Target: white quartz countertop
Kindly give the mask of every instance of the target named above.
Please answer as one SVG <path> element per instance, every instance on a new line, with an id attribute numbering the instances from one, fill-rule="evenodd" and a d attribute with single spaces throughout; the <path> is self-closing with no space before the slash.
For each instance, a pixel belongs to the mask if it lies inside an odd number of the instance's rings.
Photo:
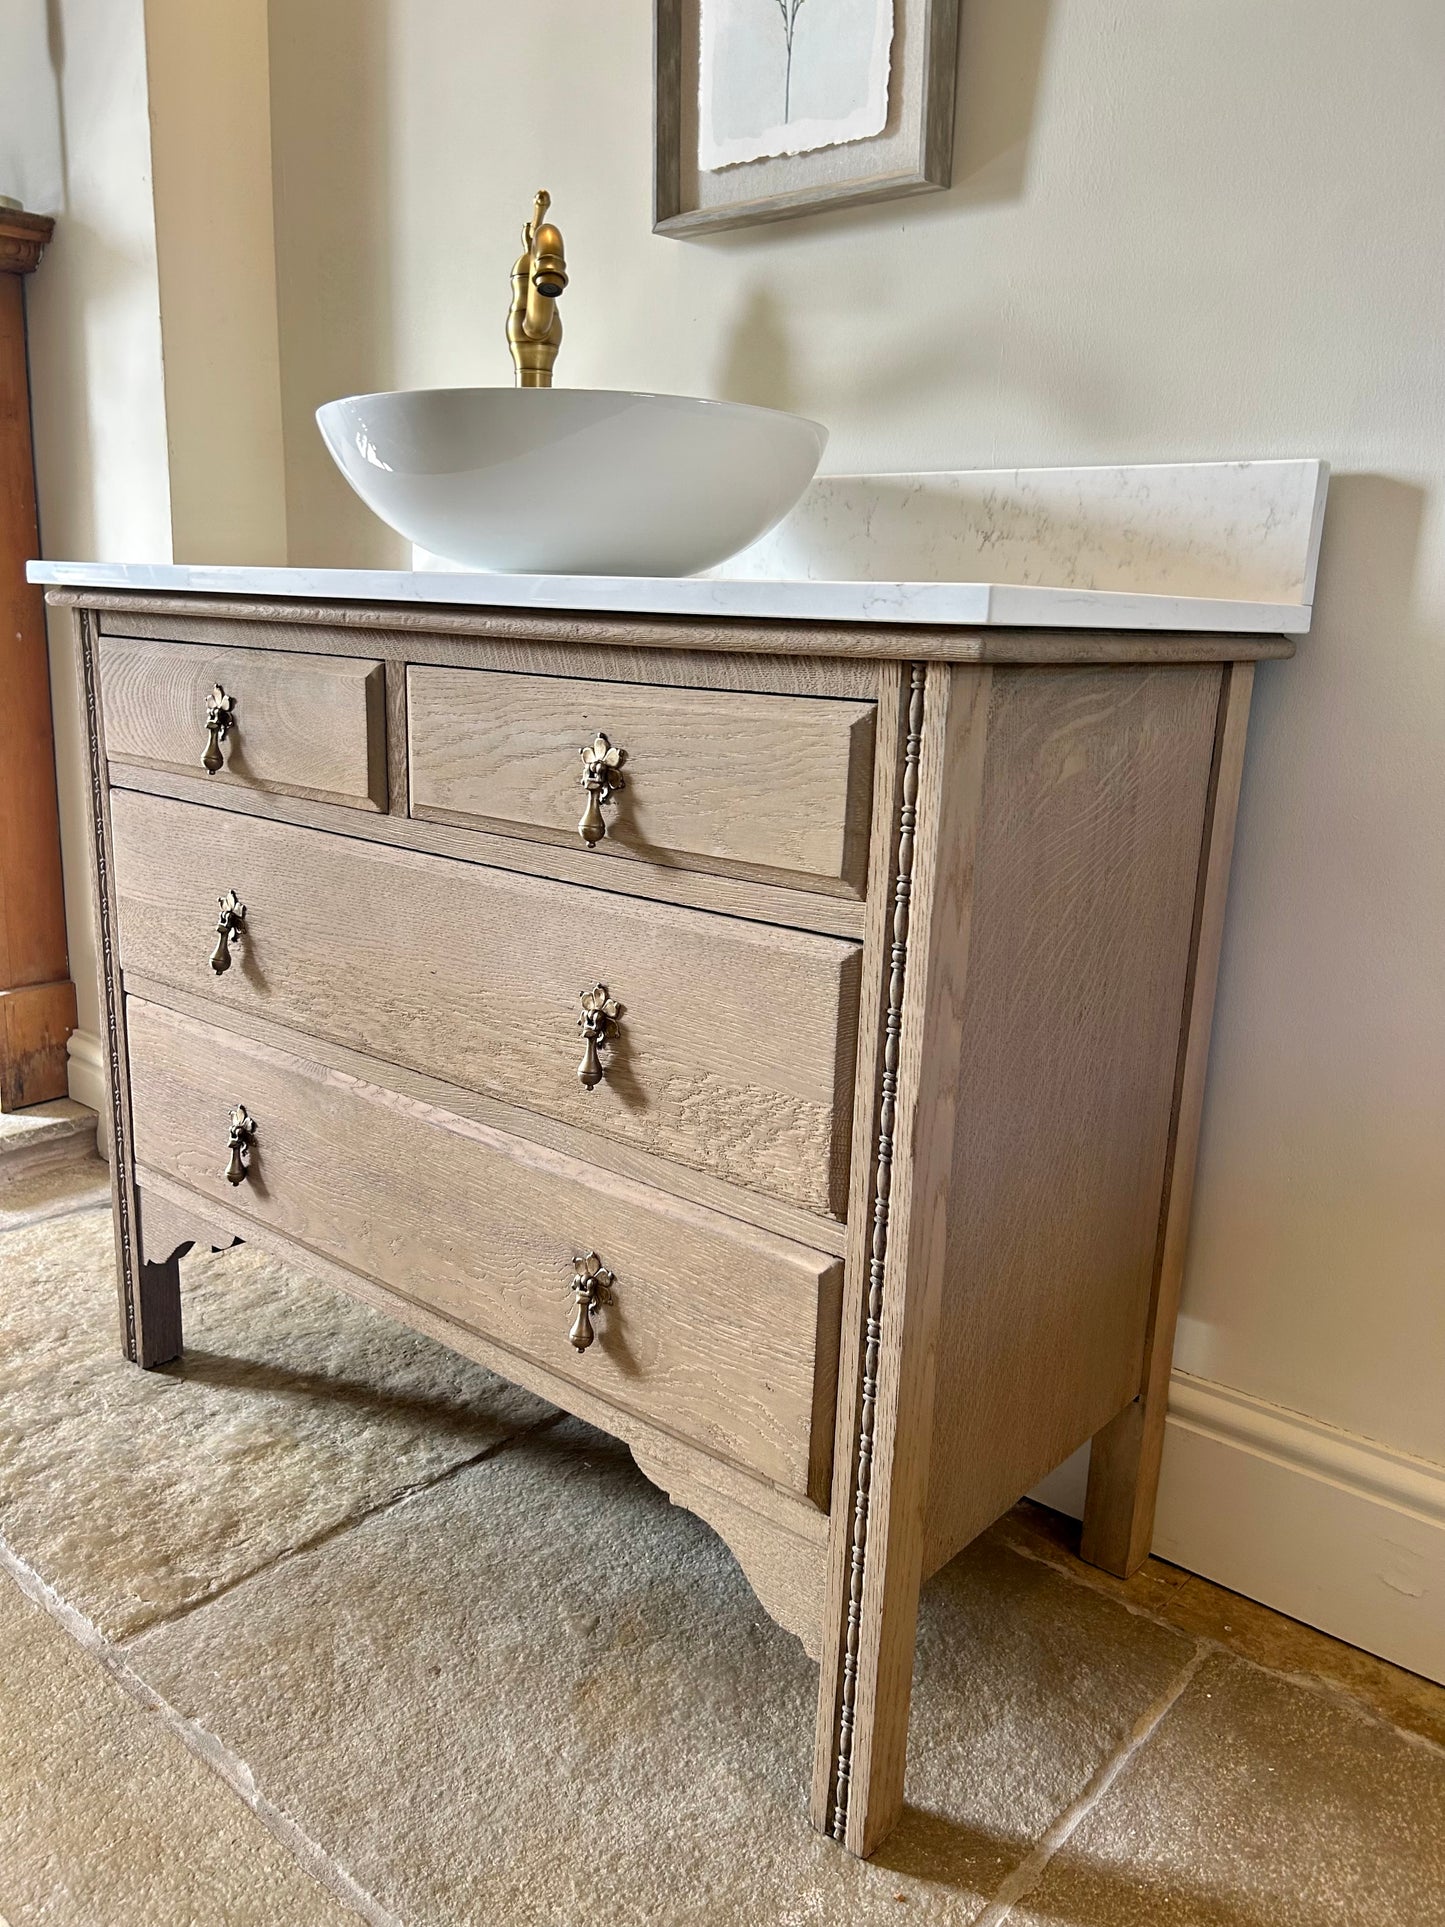
<path id="1" fill-rule="evenodd" d="M 1310 607 L 1273 602 L 977 582 L 906 582 L 498 575 L 442 571 L 276 568 L 182 564 L 39 561 L 27 565 L 30 582 L 82 590 L 182 593 L 311 601 L 452 605 L 608 614 L 962 627 L 1093 628 L 1192 632 L 1301 633 L 1309 628 Z"/>
<path id="2" fill-rule="evenodd" d="M 29 581 L 67 589 L 326 602 L 389 603 L 645 616 L 964 628 L 1085 629 L 1294 635 L 1309 629 L 1328 470 L 1319 460 L 1272 461 L 820 477 L 779 527 L 711 575 L 685 578 L 484 574 L 433 566 L 410 571 L 47 561 L 29 564 Z"/>

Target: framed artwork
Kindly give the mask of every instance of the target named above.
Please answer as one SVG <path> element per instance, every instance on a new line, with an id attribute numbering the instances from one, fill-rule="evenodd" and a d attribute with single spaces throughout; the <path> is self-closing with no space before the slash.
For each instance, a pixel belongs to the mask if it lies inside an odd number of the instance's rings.
<path id="1" fill-rule="evenodd" d="M 951 172 L 959 0 L 655 0 L 654 232 L 683 236 L 947 187 Z"/>

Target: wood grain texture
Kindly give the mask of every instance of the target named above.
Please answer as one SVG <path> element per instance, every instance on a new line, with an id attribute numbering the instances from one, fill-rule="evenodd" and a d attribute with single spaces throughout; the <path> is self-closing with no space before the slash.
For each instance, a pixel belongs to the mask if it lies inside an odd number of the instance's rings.
<path id="1" fill-rule="evenodd" d="M 0 1111 L 16 1111 L 63 1094 L 67 1087 L 67 1042 L 77 1023 L 75 986 L 68 977 L 56 983 L 13 989 L 0 989 Z"/>
<path id="2" fill-rule="evenodd" d="M 251 602 L 213 604 L 205 598 L 168 599 L 167 607 L 179 613 L 151 613 L 147 611 L 108 609 L 102 617 L 106 632 L 136 638 L 152 637 L 206 646 L 351 656 L 358 650 L 358 626 L 365 632 L 367 648 L 392 663 L 475 668 L 514 674 L 615 680 L 660 686 L 871 700 L 878 684 L 875 666 L 867 660 L 798 654 L 721 654 L 698 647 L 675 647 L 643 619 L 647 634 L 638 637 L 632 620 L 608 620 L 598 634 L 594 619 L 538 617 L 523 611 L 507 621 L 490 615 L 482 632 L 454 632 L 445 609 L 435 627 L 415 621 L 418 612 L 392 609 L 393 623 L 348 623 L 347 605 L 305 606 Z"/>
<path id="3" fill-rule="evenodd" d="M 880 684 L 876 732 L 876 765 L 855 1083 L 851 1162 L 830 1513 L 830 1546 L 826 1565 L 819 1702 L 810 1806 L 814 1826 L 831 1833 L 837 1760 L 837 1729 L 844 1667 L 848 1653 L 847 1625 L 854 1574 L 851 1556 L 845 1561 L 836 1542 L 844 1520 L 854 1521 L 864 1365 L 867 1352 L 880 1135 L 888 1009 L 892 989 L 903 776 L 915 693 L 915 668 L 889 665 Z"/>
<path id="4" fill-rule="evenodd" d="M 74 1025 L 74 989 L 69 979 L 46 635 L 42 592 L 25 580 L 25 563 L 38 549 L 22 273 L 34 266 L 51 224 L 0 209 L 0 993 L 9 1007 L 0 1011 L 0 1109 L 12 1109 L 65 1094 L 65 1037 Z M 10 261 L 3 260 L 5 234 L 15 240 Z"/>
<path id="5" fill-rule="evenodd" d="M 594 673 L 598 650 L 659 650 L 859 661 L 950 661 L 968 663 L 1199 663 L 1287 658 L 1295 653 L 1295 642 L 1282 635 L 1175 632 L 953 627 L 731 619 L 624 617 L 461 608 L 440 603 L 410 609 L 393 604 L 327 603 L 51 588 L 46 599 L 59 606 L 92 608 L 100 612 L 103 631 L 122 620 L 170 616 L 188 624 L 201 618 L 284 623 L 363 632 L 386 631 L 418 638 L 450 636 L 575 647 L 589 652 Z"/>
<path id="6" fill-rule="evenodd" d="M 961 1073 L 970 1101 L 960 1112 L 952 1153 L 952 1195 L 924 1569 L 934 1571 L 1134 1396 L 1152 1271 L 1220 670 L 1191 668 L 996 672 Z"/>
<path id="7" fill-rule="evenodd" d="M 603 733 L 626 753 L 622 790 L 605 807 L 606 837 L 590 854 L 688 867 L 700 860 L 754 877 L 861 897 L 865 874 L 872 771 L 872 704 L 648 686 L 413 665 L 408 671 L 409 772 L 412 815 L 576 844 L 582 807 L 579 748 Z"/>
<path id="8" fill-rule="evenodd" d="M 125 1357 L 143 1366 L 158 1363 L 173 1341 L 174 1310 L 166 1293 L 147 1292 L 142 1282 L 143 1259 L 134 1160 L 130 1088 L 114 882 L 112 832 L 103 710 L 99 689 L 98 644 L 92 614 L 78 609 L 72 619 L 86 743 L 86 793 L 96 938 L 96 960 L 107 1112 L 100 1127 L 108 1146 L 121 1349 Z"/>
<path id="9" fill-rule="evenodd" d="M 1140 1393 L 1094 1437 L 1082 1543 L 1083 1558 L 1124 1577 L 1132 1573 L 1150 1554 L 1174 1342 L 1192 1202 L 1208 1056 L 1253 678 L 1253 665 L 1238 665 L 1225 672 L 1218 709 L 1193 918 L 1155 1268 L 1145 1333 Z"/>
<path id="10" fill-rule="evenodd" d="M 208 1201 L 159 1173 L 139 1171 L 142 1204 L 162 1209 L 217 1248 L 244 1241 L 270 1253 L 289 1266 L 370 1305 L 623 1440 L 646 1475 L 669 1492 L 675 1502 L 703 1517 L 734 1551 L 746 1575 L 760 1577 L 759 1595 L 767 1610 L 809 1647 L 819 1634 L 811 1611 L 821 1579 L 806 1570 L 809 1559 L 820 1565 L 826 1553 L 827 1519 L 818 1507 L 686 1442 L 435 1310 L 418 1303 L 303 1246 L 270 1226 L 249 1222 L 226 1200 Z"/>
<path id="11" fill-rule="evenodd" d="M 840 1381 L 838 1457 L 830 1532 L 826 1642 L 821 1672 L 812 1810 L 814 1822 L 860 1856 L 874 1852 L 901 1812 L 934 1400 L 934 1357 L 946 1250 L 953 1122 L 959 1095 L 960 1042 L 974 911 L 973 871 L 982 805 L 991 672 L 919 666 L 913 672 L 896 850 L 890 973 L 885 1018 L 866 1293 L 850 1292 L 849 1317 L 862 1316 L 858 1379 Z M 840 1490 L 844 1469 L 851 1465 L 851 1486 Z"/>
<path id="12" fill-rule="evenodd" d="M 138 1162 L 211 1199 L 224 1199 L 226 1120 L 232 1104 L 243 1102 L 258 1126 L 249 1177 L 233 1193 L 231 1209 L 498 1340 L 572 1382 L 800 1495 L 806 1495 L 815 1400 L 814 1364 L 820 1326 L 837 1318 L 841 1268 L 835 1260 L 463 1120 L 437 1113 L 392 1092 L 131 999 L 127 1009 Z M 618 1278 L 612 1301 L 599 1313 L 597 1342 L 580 1355 L 567 1342 L 573 1308 L 568 1283 L 578 1254 L 597 1250 Z"/>
<path id="13" fill-rule="evenodd" d="M 360 831 L 368 840 L 457 859 L 464 863 L 552 879 L 593 889 L 610 884 L 610 894 L 691 907 L 727 916 L 853 938 L 861 937 L 865 916 L 861 903 L 815 891 L 798 891 L 738 878 L 634 862 L 606 867 L 580 845 L 565 847 L 409 818 L 403 814 L 358 818 L 356 811 L 294 797 L 271 796 L 237 786 L 226 793 L 225 806 L 237 814 L 354 836 Z M 114 787 L 215 808 L 216 790 L 205 778 L 117 763 L 110 772 Z"/>
<path id="14" fill-rule="evenodd" d="M 124 979 L 126 990 L 135 997 L 369 1081 L 383 1080 L 399 1094 L 490 1127 L 779 1234 L 785 1238 L 840 1257 L 845 1254 L 846 1226 L 835 1218 L 812 1213 L 643 1150 L 394 1063 L 384 1064 L 363 1052 L 221 1004 L 204 992 L 191 992 L 129 970 Z"/>
<path id="15" fill-rule="evenodd" d="M 122 965 L 128 970 L 209 995 L 220 1006 L 254 1013 L 705 1170 L 727 1181 L 836 1217 L 844 1212 L 860 950 L 854 945 L 544 881 L 118 791 L 113 798 Z M 580 992 L 601 981 L 624 1006 L 618 1038 L 605 1049 L 606 1079 L 592 1092 L 578 1082 Z M 224 976 L 209 969 L 217 898 L 233 887 L 247 907 L 245 933 Z"/>
<path id="16" fill-rule="evenodd" d="M 246 656 L 227 650 L 105 638 L 100 651 L 108 752 L 112 760 L 198 774 L 207 742 L 206 717 L 212 685 L 222 685 L 234 708 L 234 724 L 222 747 L 223 769 L 206 779 L 222 803 L 229 788 L 248 787 L 306 797 L 365 810 L 382 810 L 386 801 L 384 673 L 378 661 L 256 652 Z"/>

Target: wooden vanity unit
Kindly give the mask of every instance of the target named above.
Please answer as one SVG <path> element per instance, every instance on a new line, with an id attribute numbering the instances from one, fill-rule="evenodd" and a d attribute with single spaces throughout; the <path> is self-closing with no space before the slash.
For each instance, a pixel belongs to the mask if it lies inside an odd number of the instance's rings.
<path id="1" fill-rule="evenodd" d="M 52 588 L 74 608 L 87 715 L 124 1349 L 149 1367 L 181 1350 L 180 1255 L 244 1238 L 351 1292 L 626 1441 L 644 1471 L 723 1536 L 769 1612 L 821 1662 L 813 1821 L 856 1854 L 871 1853 L 900 1815 L 919 1586 L 1084 1440 L 1095 1439 L 1085 1555 L 1122 1574 L 1147 1554 L 1253 664 L 1292 652 L 1281 636 L 550 612 L 433 601 L 429 602 Z"/>

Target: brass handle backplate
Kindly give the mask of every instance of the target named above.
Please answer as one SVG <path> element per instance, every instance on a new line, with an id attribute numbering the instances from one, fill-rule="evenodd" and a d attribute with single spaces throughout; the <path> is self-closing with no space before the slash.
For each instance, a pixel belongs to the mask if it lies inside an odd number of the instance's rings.
<path id="1" fill-rule="evenodd" d="M 242 1105 L 237 1105 L 230 1113 L 228 1140 L 229 1157 L 224 1174 L 227 1182 L 234 1186 L 238 1185 L 249 1176 L 254 1142 L 257 1135 L 257 1127 Z"/>
<path id="2" fill-rule="evenodd" d="M 224 761 L 221 744 L 229 734 L 234 724 L 234 699 L 228 697 L 220 685 L 216 684 L 212 690 L 206 716 L 207 742 L 201 765 L 208 774 L 215 774 L 221 770 Z"/>
<path id="3" fill-rule="evenodd" d="M 604 1079 L 605 1073 L 598 1047 L 612 1040 L 617 1034 L 617 1021 L 622 1014 L 622 1006 L 609 996 L 606 985 L 600 983 L 581 994 L 581 1013 L 577 1021 L 584 1040 L 584 1054 L 577 1071 L 578 1080 L 590 1092 Z"/>
<path id="4" fill-rule="evenodd" d="M 574 1260 L 574 1273 L 570 1284 L 576 1310 L 568 1334 L 569 1343 L 581 1353 L 590 1347 L 595 1337 L 592 1315 L 601 1306 L 610 1302 L 615 1276 L 594 1250 Z"/>
<path id="5" fill-rule="evenodd" d="M 223 974 L 231 965 L 230 946 L 238 941 L 243 933 L 246 916 L 246 908 L 233 889 L 219 899 L 220 913 L 216 926 L 217 941 L 210 958 L 210 966 L 216 974 Z"/>
<path id="6" fill-rule="evenodd" d="M 587 803 L 578 827 L 579 834 L 590 849 L 606 836 L 606 824 L 600 808 L 625 787 L 623 777 L 618 773 L 627 756 L 624 749 L 612 745 L 605 734 L 599 733 L 591 745 L 584 745 L 579 752 L 584 764 L 584 774 L 580 783 L 587 795 Z"/>

